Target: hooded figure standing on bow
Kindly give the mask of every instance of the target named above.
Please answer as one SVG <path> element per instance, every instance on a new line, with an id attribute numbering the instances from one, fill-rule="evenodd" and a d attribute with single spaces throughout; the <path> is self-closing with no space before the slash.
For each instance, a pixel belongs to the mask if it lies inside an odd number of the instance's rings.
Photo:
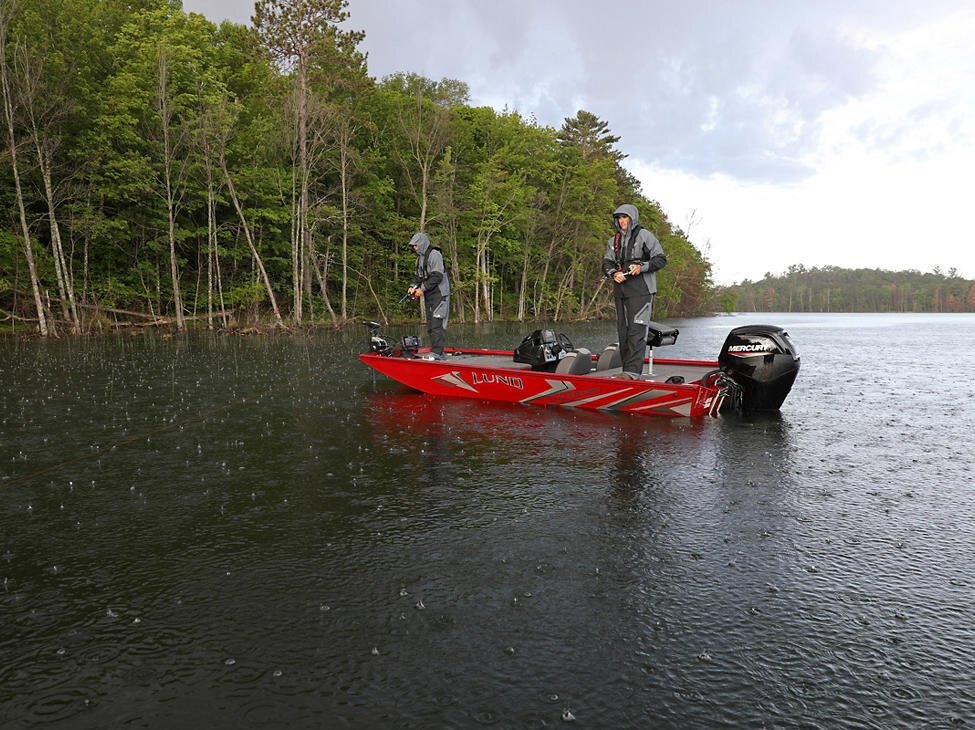
<path id="1" fill-rule="evenodd" d="M 633 321 L 639 311 L 646 306 L 652 307 L 652 301 L 657 290 L 655 273 L 666 265 L 666 257 L 659 241 L 651 232 L 639 225 L 639 212 L 633 204 L 623 204 L 613 213 L 616 234 L 609 240 L 603 263 L 603 272 L 613 283 L 620 353 L 624 372 L 638 375 L 642 373 L 647 341 L 647 327 Z"/>
<path id="2" fill-rule="evenodd" d="M 446 338 L 445 333 L 448 318 L 450 285 L 441 250 L 437 247 L 431 245 L 429 237 L 424 232 L 417 232 L 410 241 L 409 246 L 417 256 L 416 271 L 408 292 L 413 299 L 423 297 L 432 357 L 440 360 L 443 356 Z"/>

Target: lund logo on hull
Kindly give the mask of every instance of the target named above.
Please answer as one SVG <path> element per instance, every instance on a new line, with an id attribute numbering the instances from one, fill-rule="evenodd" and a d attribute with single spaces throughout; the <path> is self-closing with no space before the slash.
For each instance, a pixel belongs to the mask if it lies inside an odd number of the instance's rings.
<path id="1" fill-rule="evenodd" d="M 487 384 L 498 384 L 507 386 L 514 389 L 523 390 L 524 386 L 521 378 L 512 376 L 505 376 L 488 373 L 483 373 L 473 372 L 472 377 L 472 385 Z"/>

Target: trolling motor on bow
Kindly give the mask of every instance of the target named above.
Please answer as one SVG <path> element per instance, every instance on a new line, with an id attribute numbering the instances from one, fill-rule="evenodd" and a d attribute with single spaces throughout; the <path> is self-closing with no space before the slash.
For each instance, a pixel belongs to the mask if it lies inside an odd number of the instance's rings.
<path id="1" fill-rule="evenodd" d="M 718 359 L 720 370 L 718 384 L 724 379 L 723 395 L 732 396 L 724 404 L 743 412 L 778 411 L 789 393 L 799 371 L 800 358 L 788 334 L 783 328 L 772 325 L 747 325 L 732 329 L 722 346 Z"/>
<path id="2" fill-rule="evenodd" d="M 399 349 L 395 348 L 381 332 L 381 324 L 374 321 L 366 321 L 362 323 L 369 329 L 369 350 L 374 353 L 386 356 L 398 355 L 415 356 L 420 346 L 419 336 L 414 335 L 403 336 Z"/>
<path id="3" fill-rule="evenodd" d="M 369 329 L 369 339 L 368 343 L 370 352 L 382 355 L 387 355 L 391 354 L 392 350 L 388 340 L 380 333 L 381 327 L 380 323 L 373 321 L 366 321 L 362 323 Z"/>

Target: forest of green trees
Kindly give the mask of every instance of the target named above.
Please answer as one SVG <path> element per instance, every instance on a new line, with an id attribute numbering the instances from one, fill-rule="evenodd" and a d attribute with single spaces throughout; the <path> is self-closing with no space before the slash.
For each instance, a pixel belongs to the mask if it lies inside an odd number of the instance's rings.
<path id="1" fill-rule="evenodd" d="M 777 276 L 768 273 L 758 282 L 747 281 L 722 289 L 717 295 L 727 305 L 726 309 L 747 312 L 975 312 L 975 281 L 960 278 L 954 268 L 944 275 L 938 268 L 928 274 L 915 271 L 886 271 L 875 269 L 846 269 L 830 266 L 808 269 L 801 265 L 792 265 L 784 274 Z"/>
<path id="2" fill-rule="evenodd" d="M 710 264 L 621 165 L 625 155 L 607 122 L 584 110 L 571 110 L 560 129 L 545 127 L 514 112 L 471 106 L 465 82 L 400 73 L 378 80 L 371 77 L 345 0 L 258 0 L 251 26 L 220 24 L 183 11 L 180 0 L 0 0 L 0 66 L 4 137 L 0 195 L 8 215 L 0 233 L 0 320 L 6 328 L 52 334 L 104 331 L 121 324 L 234 327 L 250 322 L 281 326 L 416 317 L 416 308 L 396 304 L 408 286 L 415 260 L 405 243 L 422 229 L 443 249 L 453 283 L 452 320 L 466 321 L 598 318 L 614 311 L 599 265 L 616 205 L 632 201 L 665 248 L 670 263 L 660 276 L 657 316 L 695 315 L 713 308 Z"/>

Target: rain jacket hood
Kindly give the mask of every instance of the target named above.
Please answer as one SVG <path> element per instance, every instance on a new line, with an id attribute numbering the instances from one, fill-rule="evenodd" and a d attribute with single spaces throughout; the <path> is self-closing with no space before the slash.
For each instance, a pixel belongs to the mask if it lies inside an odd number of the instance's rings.
<path id="1" fill-rule="evenodd" d="M 409 243 L 410 248 L 416 246 L 416 253 L 421 256 L 425 253 L 430 246 L 430 240 L 427 234 L 420 232 L 414 234 Z"/>
<path id="2" fill-rule="evenodd" d="M 616 219 L 620 215 L 627 215 L 630 219 L 629 231 L 632 231 L 639 223 L 639 213 L 637 207 L 631 204 L 621 204 L 614 212 L 614 224 L 617 230 L 621 230 Z"/>

